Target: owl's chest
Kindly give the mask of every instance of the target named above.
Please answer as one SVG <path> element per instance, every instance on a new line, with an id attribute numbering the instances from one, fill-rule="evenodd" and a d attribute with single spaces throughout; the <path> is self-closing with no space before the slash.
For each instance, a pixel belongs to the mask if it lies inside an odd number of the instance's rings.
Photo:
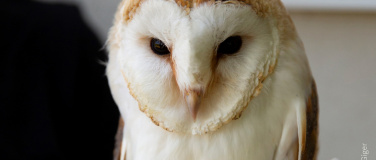
<path id="1" fill-rule="evenodd" d="M 127 160 L 148 160 L 169 159 L 173 160 L 177 159 L 182 160 L 212 160 L 225 159 L 248 160 L 252 159 L 265 160 L 272 160 L 275 153 L 281 140 L 281 133 L 282 135 L 284 117 L 273 116 L 275 118 L 270 118 L 273 113 L 269 113 L 264 111 L 257 111 L 257 107 L 252 110 L 258 114 L 246 111 L 241 118 L 224 126 L 215 132 L 203 135 L 190 135 L 168 132 L 154 125 L 140 119 L 128 125 L 125 133 L 126 140 Z"/>

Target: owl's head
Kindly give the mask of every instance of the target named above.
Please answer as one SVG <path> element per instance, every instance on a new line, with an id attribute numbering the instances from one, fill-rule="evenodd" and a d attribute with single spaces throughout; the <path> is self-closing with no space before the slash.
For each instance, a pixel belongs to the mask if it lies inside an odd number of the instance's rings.
<path id="1" fill-rule="evenodd" d="M 283 6 L 279 0 L 208 1 L 203 0 L 124 0 L 120 5 L 116 17 L 115 24 L 111 31 L 109 41 L 110 55 L 114 58 L 120 69 L 122 75 L 128 86 L 129 92 L 138 103 L 138 108 L 157 125 L 169 131 L 198 134 L 214 131 L 233 120 L 238 118 L 247 107 L 250 101 L 258 95 L 263 87 L 263 82 L 273 71 L 276 65 L 281 46 L 280 42 L 294 32 L 294 28 Z M 120 110 L 130 106 L 119 106 Z"/>

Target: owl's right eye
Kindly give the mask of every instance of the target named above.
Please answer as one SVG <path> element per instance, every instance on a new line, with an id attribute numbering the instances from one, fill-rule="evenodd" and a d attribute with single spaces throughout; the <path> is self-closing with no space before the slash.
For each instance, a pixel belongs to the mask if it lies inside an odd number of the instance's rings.
<path id="1" fill-rule="evenodd" d="M 219 45 L 217 52 L 219 54 L 224 54 L 229 55 L 237 53 L 240 49 L 242 45 L 242 40 L 240 36 L 233 36 L 228 38 Z"/>
<path id="2" fill-rule="evenodd" d="M 154 38 L 150 41 L 150 46 L 153 52 L 158 55 L 165 55 L 170 53 L 169 49 L 168 48 L 161 40 Z"/>

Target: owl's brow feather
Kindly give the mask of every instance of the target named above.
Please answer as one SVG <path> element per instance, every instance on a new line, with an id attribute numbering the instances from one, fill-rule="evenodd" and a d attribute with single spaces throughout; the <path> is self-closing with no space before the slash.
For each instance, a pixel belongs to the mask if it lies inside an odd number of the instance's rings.
<path id="1" fill-rule="evenodd" d="M 209 4 L 219 3 L 230 4 L 245 4 L 250 5 L 257 15 L 261 17 L 265 17 L 269 15 L 272 15 L 280 17 L 285 17 L 286 13 L 285 9 L 283 5 L 280 0 L 172 0 L 174 1 L 180 6 L 186 10 L 188 14 L 189 13 L 191 9 L 199 6 L 204 3 Z M 132 20 L 133 16 L 137 11 L 137 10 L 140 6 L 141 2 L 146 0 L 123 0 L 120 5 L 121 14 L 126 22 Z"/>

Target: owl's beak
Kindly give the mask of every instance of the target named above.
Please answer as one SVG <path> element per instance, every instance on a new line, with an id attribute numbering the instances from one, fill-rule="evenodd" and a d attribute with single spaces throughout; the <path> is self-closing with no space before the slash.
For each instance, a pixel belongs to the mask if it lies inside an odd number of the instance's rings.
<path id="1" fill-rule="evenodd" d="M 188 108 L 194 121 L 196 121 L 196 117 L 198 112 L 201 100 L 202 95 L 202 91 L 197 91 L 194 90 L 186 92 L 186 96 L 184 97 L 187 99 L 185 99 L 188 105 Z"/>

